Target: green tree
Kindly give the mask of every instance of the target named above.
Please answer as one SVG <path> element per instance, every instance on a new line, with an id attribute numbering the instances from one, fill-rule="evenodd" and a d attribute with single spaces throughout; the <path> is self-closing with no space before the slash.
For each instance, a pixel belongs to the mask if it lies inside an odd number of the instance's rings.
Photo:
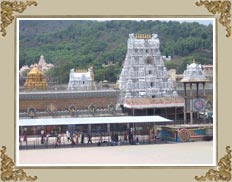
<path id="1" fill-rule="evenodd" d="M 182 73 L 186 66 L 187 62 L 183 60 L 193 57 L 201 64 L 212 64 L 213 40 L 213 29 L 212 25 L 205 26 L 198 23 L 183 23 L 172 21 L 131 21 L 127 20 L 121 21 L 87 21 L 83 20 L 79 21 L 48 21 L 44 20 L 36 21 L 20 21 L 19 30 L 19 47 L 20 51 L 19 56 L 19 67 L 36 63 L 38 63 L 40 55 L 43 54 L 47 63 L 52 63 L 56 65 L 48 74 L 58 79 L 60 83 L 67 83 L 70 68 L 78 68 L 85 69 L 92 65 L 95 69 L 96 80 L 106 79 L 110 81 L 116 81 L 120 72 L 122 64 L 125 58 L 127 49 L 127 41 L 129 33 L 154 33 L 158 34 L 160 41 L 160 45 L 161 55 L 171 56 L 174 58 L 172 62 L 167 64 L 168 69 L 176 67 L 177 71 Z M 104 63 L 106 64 L 111 60 L 116 66 L 108 68 L 103 68 L 100 66 Z"/>
<path id="2" fill-rule="evenodd" d="M 57 60 L 56 65 L 48 71 L 46 72 L 46 76 L 57 80 L 58 82 L 58 83 L 62 84 L 64 83 L 68 83 L 69 79 L 69 75 L 70 69 L 74 68 L 74 66 L 73 62 L 66 60 Z"/>

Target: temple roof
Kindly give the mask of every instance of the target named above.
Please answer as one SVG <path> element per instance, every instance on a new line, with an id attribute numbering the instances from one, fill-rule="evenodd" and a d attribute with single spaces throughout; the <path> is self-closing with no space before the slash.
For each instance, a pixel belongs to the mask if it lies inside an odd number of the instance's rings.
<path id="1" fill-rule="evenodd" d="M 55 118 L 49 119 L 51 118 L 30 119 L 20 119 L 19 122 L 19 126 L 30 126 L 59 125 L 71 125 L 76 124 L 80 125 L 85 124 L 99 124 L 118 123 L 144 123 L 169 122 L 173 122 L 172 120 L 159 116 L 122 116 L 120 117 L 91 117 L 71 118 Z"/>
<path id="2" fill-rule="evenodd" d="M 70 80 L 89 80 L 93 79 L 91 77 L 91 72 L 88 70 L 84 71 L 86 70 L 77 70 L 75 73 L 73 68 L 72 70 L 71 68 L 70 73 L 70 77 L 71 75 Z"/>
<path id="3" fill-rule="evenodd" d="M 43 55 L 42 56 L 41 54 L 40 59 L 38 63 L 38 65 L 42 67 L 46 66 L 47 63 L 46 62 Z"/>
<path id="4" fill-rule="evenodd" d="M 209 80 L 207 79 L 205 74 L 203 70 L 202 71 L 202 66 L 200 64 L 196 64 L 194 59 L 193 62 L 193 63 L 189 65 L 187 65 L 187 69 L 185 70 L 183 74 L 183 78 L 180 82 L 208 82 Z"/>
<path id="5" fill-rule="evenodd" d="M 47 88 L 47 84 L 46 79 L 43 73 L 44 72 L 42 72 L 36 67 L 35 67 L 31 69 L 27 76 L 27 78 L 25 82 L 24 87 L 27 89 L 45 89 Z"/>
<path id="6" fill-rule="evenodd" d="M 157 108 L 174 107 L 184 107 L 184 98 L 180 97 L 165 97 L 161 98 L 126 98 L 124 102 L 124 107 L 129 108 L 138 109 L 153 108 Z"/>
<path id="7" fill-rule="evenodd" d="M 39 70 L 37 67 L 33 67 L 35 68 L 32 68 L 28 74 L 29 75 L 42 75 L 44 74 L 40 71 Z"/>

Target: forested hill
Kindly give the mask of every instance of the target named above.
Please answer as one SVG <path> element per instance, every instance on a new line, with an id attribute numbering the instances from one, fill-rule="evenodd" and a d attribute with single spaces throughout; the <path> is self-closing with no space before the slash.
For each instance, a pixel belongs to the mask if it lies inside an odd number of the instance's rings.
<path id="1" fill-rule="evenodd" d="M 160 45 L 161 55 L 173 56 L 173 61 L 166 64 L 167 68 L 176 68 L 178 73 L 182 73 L 186 66 L 186 64 L 191 62 L 194 57 L 198 63 L 205 64 L 212 63 L 213 31 L 212 25 L 207 26 L 197 23 L 183 23 L 171 21 L 167 22 L 161 21 L 133 21 L 125 20 L 121 21 L 117 20 L 111 21 L 88 21 L 84 20 L 80 21 L 68 20 L 64 21 L 44 20 L 29 20 L 25 21 L 20 21 L 19 32 L 20 61 L 19 64 L 20 66 L 33 64 L 38 62 L 40 55 L 43 54 L 47 62 L 55 64 L 57 66 L 47 74 L 58 78 L 61 83 L 68 83 L 69 70 L 72 68 L 87 68 L 92 64 L 95 69 L 95 79 L 98 81 L 106 79 L 110 81 L 116 81 L 126 54 L 127 48 L 127 41 L 129 33 L 145 33 L 149 34 L 154 33 L 158 34 L 160 41 Z M 102 68 L 102 64 L 107 64 L 111 62 L 116 65 Z"/>

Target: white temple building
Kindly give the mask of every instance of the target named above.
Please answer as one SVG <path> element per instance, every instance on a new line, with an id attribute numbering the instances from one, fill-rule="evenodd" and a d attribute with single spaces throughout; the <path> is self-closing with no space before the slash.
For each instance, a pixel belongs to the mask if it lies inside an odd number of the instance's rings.
<path id="1" fill-rule="evenodd" d="M 91 67 L 87 70 L 77 70 L 71 69 L 70 72 L 68 87 L 68 90 L 95 90 L 96 88 L 94 81 L 94 78 L 93 67 Z"/>
<path id="2" fill-rule="evenodd" d="M 118 83 L 120 91 L 120 103 L 123 103 L 124 99 L 129 98 L 156 98 L 176 96 L 177 94 L 173 89 L 173 85 L 163 61 L 159 48 L 160 48 L 160 42 L 158 38 L 157 34 L 129 34 L 127 45 L 128 48 L 126 56 Z"/>

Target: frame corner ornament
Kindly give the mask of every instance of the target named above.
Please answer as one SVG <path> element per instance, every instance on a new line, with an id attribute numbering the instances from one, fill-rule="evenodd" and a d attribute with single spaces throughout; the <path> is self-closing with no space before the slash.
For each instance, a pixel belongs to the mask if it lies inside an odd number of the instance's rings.
<path id="1" fill-rule="evenodd" d="M 37 176 L 31 177 L 33 176 L 28 176 L 24 170 L 22 169 L 14 169 L 15 165 L 13 161 L 9 156 L 5 154 L 6 152 L 6 147 L 4 146 L 3 145 L 1 149 L 0 149 L 1 167 L 0 169 L 1 173 L 1 180 L 3 181 L 7 181 L 11 180 L 16 181 L 23 181 L 21 180 L 28 181 L 35 181 L 37 180 Z"/>
<path id="2" fill-rule="evenodd" d="M 23 12 L 27 7 L 28 6 L 33 6 L 31 5 L 37 6 L 37 2 L 33 0 L 31 1 L 29 1 L 29 0 L 25 2 L 21 1 L 12 1 L 14 2 L 6 1 L 2 1 L 1 4 L 1 19 L 0 32 L 1 32 L 3 37 L 6 36 L 7 32 L 6 31 L 6 27 L 12 23 L 15 18 L 13 15 L 13 12 L 23 13 Z"/>
<path id="3" fill-rule="evenodd" d="M 201 181 L 212 180 L 216 181 L 220 180 L 225 181 L 230 181 L 231 179 L 231 151 L 230 146 L 227 146 L 226 149 L 227 154 L 222 158 L 220 160 L 218 163 L 217 170 L 212 169 L 208 170 L 208 172 L 204 175 L 206 176 L 199 176 L 201 177 L 195 176 L 195 180 L 197 181 Z"/>
<path id="4" fill-rule="evenodd" d="M 197 2 L 196 3 L 197 6 L 201 6 L 204 5 L 208 10 L 210 12 L 214 14 L 216 14 L 216 13 L 220 14 L 219 21 L 222 25 L 226 27 L 226 37 L 230 37 L 231 35 L 231 24 L 230 26 L 231 18 L 230 20 L 231 14 L 230 12 L 231 8 L 231 1 L 229 0 L 223 0 L 225 1 L 218 0 L 214 1 L 204 0 L 199 0 L 201 1 Z"/>

